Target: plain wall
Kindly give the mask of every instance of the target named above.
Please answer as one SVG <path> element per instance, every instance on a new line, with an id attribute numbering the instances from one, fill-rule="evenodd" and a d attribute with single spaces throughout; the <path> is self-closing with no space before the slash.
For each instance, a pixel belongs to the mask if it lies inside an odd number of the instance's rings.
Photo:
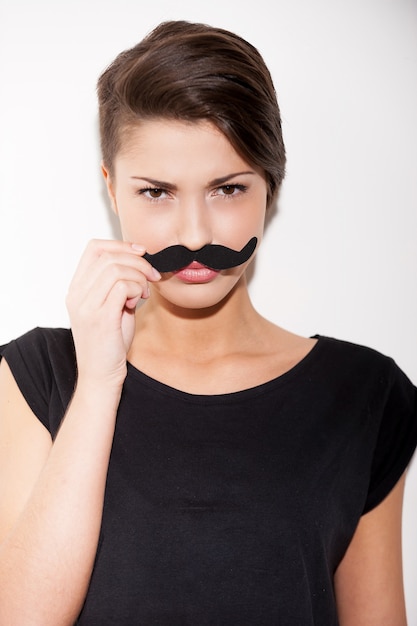
<path id="1" fill-rule="evenodd" d="M 413 0 L 213 0 L 209 2 L 157 0 L 147 3 L 131 0 L 61 0 L 0 0 L 0 249 L 1 277 L 0 344 L 35 326 L 69 326 L 64 302 L 67 288 L 78 259 L 88 239 L 118 237 L 100 177 L 95 86 L 98 75 L 119 51 L 131 46 L 163 19 L 183 19 L 206 22 L 236 31 L 259 48 L 271 70 L 281 106 L 288 157 L 288 167 L 277 214 L 272 217 L 256 262 L 250 287 L 254 302 L 262 314 L 288 329 L 306 335 L 318 333 L 366 344 L 393 357 L 413 381 L 417 383 L 416 289 L 417 259 L 417 3 Z M 405 583 L 410 626 L 417 626 L 417 506 L 417 461 L 409 471 L 406 490 L 404 524 Z"/>

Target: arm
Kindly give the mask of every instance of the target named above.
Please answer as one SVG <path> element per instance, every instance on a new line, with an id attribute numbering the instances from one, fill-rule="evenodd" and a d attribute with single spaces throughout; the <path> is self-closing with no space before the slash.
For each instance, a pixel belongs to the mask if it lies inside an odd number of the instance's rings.
<path id="1" fill-rule="evenodd" d="M 117 406 L 117 396 L 103 393 L 86 397 L 82 391 L 75 395 L 53 447 L 49 434 L 32 413 L 19 391 L 6 363 L 2 362 L 0 369 L 0 434 L 3 448 L 8 451 L 0 460 L 1 481 L 0 540 L 0 624 L 60 626 L 73 624 L 81 609 L 88 585 L 94 561 L 100 527 L 105 481 Z"/>
<path id="2" fill-rule="evenodd" d="M 335 574 L 335 587 L 340 626 L 406 626 L 406 620 L 402 571 L 402 549 L 401 540 L 402 506 L 405 476 L 403 476 L 385 500 L 374 509 L 362 517 L 349 547 Z"/>
<path id="3" fill-rule="evenodd" d="M 28 499 L 36 481 L 47 458 L 52 444 L 50 434 L 34 415 L 28 406 L 14 381 L 7 363 L 4 358 L 0 364 L 0 546 Z"/>
<path id="4" fill-rule="evenodd" d="M 134 308 L 139 298 L 147 293 L 147 280 L 157 280 L 150 265 L 129 244 L 122 242 L 92 242 L 85 252 L 71 286 L 67 302 L 71 320 L 77 357 L 78 375 L 76 390 L 54 443 L 26 404 L 6 363 L 2 362 L 0 370 L 0 434 L 3 449 L 8 451 L 0 460 L 0 495 L 5 497 L 0 510 L 0 624 L 18 626 L 70 626 L 78 616 L 85 599 L 94 562 L 100 529 L 106 479 L 119 401 L 126 372 L 126 355 L 134 334 Z"/>

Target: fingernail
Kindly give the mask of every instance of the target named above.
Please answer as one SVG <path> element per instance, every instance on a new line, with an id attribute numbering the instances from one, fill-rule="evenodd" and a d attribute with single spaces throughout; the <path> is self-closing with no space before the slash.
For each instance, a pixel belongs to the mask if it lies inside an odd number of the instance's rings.
<path id="1" fill-rule="evenodd" d="M 144 253 L 146 249 L 145 246 L 138 244 L 132 243 L 134 244 L 131 244 L 132 249 L 142 254 Z"/>
<path id="2" fill-rule="evenodd" d="M 157 268 L 152 267 L 152 271 L 153 277 L 157 280 L 159 280 L 161 277 L 161 275 L 158 270 L 155 269 Z"/>

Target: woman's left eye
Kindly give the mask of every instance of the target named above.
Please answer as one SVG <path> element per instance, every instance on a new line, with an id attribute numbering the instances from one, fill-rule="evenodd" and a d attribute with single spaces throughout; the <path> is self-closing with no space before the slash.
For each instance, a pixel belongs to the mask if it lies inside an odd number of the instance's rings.
<path id="1" fill-rule="evenodd" d="M 216 190 L 219 194 L 219 195 L 226 196 L 234 196 L 247 190 L 247 186 L 240 184 L 226 184 L 228 185 L 223 185 Z"/>

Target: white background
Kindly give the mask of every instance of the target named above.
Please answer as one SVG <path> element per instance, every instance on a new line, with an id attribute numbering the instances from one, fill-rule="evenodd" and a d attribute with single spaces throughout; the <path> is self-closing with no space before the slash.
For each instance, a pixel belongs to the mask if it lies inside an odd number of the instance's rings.
<path id="1" fill-rule="evenodd" d="M 249 288 L 260 312 L 282 326 L 304 335 L 319 333 L 366 344 L 392 356 L 417 384 L 417 280 L 417 3 L 413 0 L 215 0 L 209 2 L 160 0 L 68 0 L 0 0 L 0 257 L 1 277 L 0 344 L 37 325 L 69 326 L 63 299 L 76 264 L 88 238 L 117 236 L 100 177 L 95 86 L 98 75 L 118 52 L 134 44 L 162 19 L 183 19 L 206 22 L 236 31 L 259 48 L 271 70 L 278 93 L 288 154 L 288 171 L 277 213 L 269 224 Z M 417 626 L 417 599 L 414 586 L 417 579 L 417 460 L 409 471 L 405 500 L 404 543 L 406 590 L 410 626 Z"/>

